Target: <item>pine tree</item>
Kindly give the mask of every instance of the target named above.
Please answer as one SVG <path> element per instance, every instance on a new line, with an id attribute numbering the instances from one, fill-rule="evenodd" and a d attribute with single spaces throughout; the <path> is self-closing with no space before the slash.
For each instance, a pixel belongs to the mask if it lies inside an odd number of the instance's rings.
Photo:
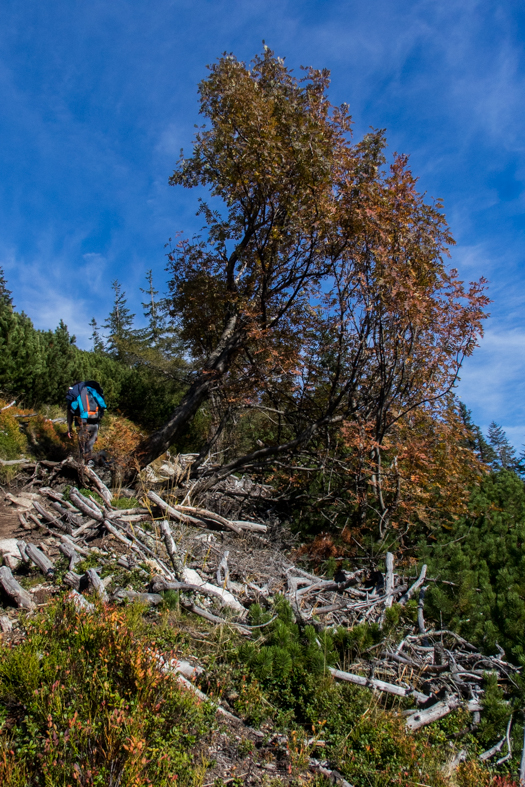
<path id="1" fill-rule="evenodd" d="M 493 421 L 489 426 L 488 433 L 488 441 L 495 454 L 495 458 L 492 462 L 494 469 L 499 469 L 516 470 L 518 467 L 518 461 L 515 450 L 510 443 L 503 428 Z"/>
<path id="2" fill-rule="evenodd" d="M 464 425 L 469 433 L 466 442 L 466 446 L 475 452 L 478 456 L 480 460 L 486 464 L 491 464 L 496 458 L 495 451 L 485 438 L 480 427 L 475 424 L 472 419 L 472 412 L 463 402 L 459 402 L 459 413 Z"/>
<path id="3" fill-rule="evenodd" d="M 162 338 L 166 332 L 166 312 L 163 300 L 155 300 L 159 293 L 153 286 L 153 274 L 151 269 L 145 274 L 148 285 L 148 289 L 140 288 L 143 294 L 148 296 L 145 302 L 142 303 L 144 316 L 148 319 L 148 325 L 141 338 L 147 341 L 148 345 L 156 347 L 160 344 Z"/>
<path id="4" fill-rule="evenodd" d="M 4 275 L 3 269 L 4 268 L 0 267 L 0 305 L 5 306 L 13 306 L 12 302 L 11 291 L 7 289 L 6 282 Z"/>
<path id="5" fill-rule="evenodd" d="M 93 317 L 89 324 L 93 330 L 92 334 L 90 338 L 93 344 L 93 352 L 98 353 L 104 352 L 105 348 L 104 342 L 99 332 L 98 325 L 96 319 Z"/>
<path id="6" fill-rule="evenodd" d="M 126 305 L 127 301 L 125 292 L 122 292 L 122 285 L 115 279 L 112 283 L 112 287 L 114 291 L 114 301 L 113 308 L 102 327 L 108 331 L 106 348 L 106 352 L 116 358 L 123 359 L 125 355 L 125 344 L 132 338 L 133 334 L 132 326 L 135 315 L 130 312 Z"/>

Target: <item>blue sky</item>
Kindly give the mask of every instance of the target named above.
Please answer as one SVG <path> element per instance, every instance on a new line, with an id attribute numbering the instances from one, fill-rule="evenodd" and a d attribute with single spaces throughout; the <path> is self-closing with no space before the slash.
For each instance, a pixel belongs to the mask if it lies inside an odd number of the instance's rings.
<path id="1" fill-rule="evenodd" d="M 62 317 L 83 347 L 88 347 L 90 317 L 103 321 L 111 306 L 111 280 L 121 280 L 133 311 L 140 313 L 140 291 L 146 270 L 152 268 L 160 290 L 164 287 L 165 242 L 180 229 L 191 234 L 197 227 L 195 194 L 167 186 L 181 146 L 188 150 L 198 118 L 197 83 L 206 75 L 206 66 L 227 50 L 245 61 L 261 50 L 263 40 L 294 69 L 306 64 L 332 70 L 332 103 L 349 102 L 357 140 L 370 126 L 386 128 L 390 150 L 409 154 L 422 191 L 444 199 L 447 218 L 457 242 L 451 260 L 466 280 L 487 276 L 493 302 L 482 345 L 463 367 L 459 393 L 484 429 L 492 419 L 503 425 L 516 447 L 525 443 L 525 267 L 524 263 L 525 93 L 525 3 L 514 0 L 493 3 L 474 0 L 309 0 L 193 0 L 90 0 L 55 0 L 51 3 L 5 0 L 0 6 L 0 259 L 17 307 L 28 312 L 37 327 L 53 329 Z"/>

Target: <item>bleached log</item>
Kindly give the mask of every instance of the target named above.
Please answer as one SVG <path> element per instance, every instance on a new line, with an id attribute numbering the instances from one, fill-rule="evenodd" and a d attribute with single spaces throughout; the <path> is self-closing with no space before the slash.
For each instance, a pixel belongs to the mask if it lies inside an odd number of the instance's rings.
<path id="1" fill-rule="evenodd" d="M 353 683 L 367 688 L 376 689 L 380 691 L 402 697 L 412 696 L 419 702 L 426 702 L 429 697 L 413 689 L 409 689 L 374 678 L 368 678 L 350 673 L 341 671 L 330 667 L 329 671 L 335 679 Z"/>
<path id="2" fill-rule="evenodd" d="M 469 712 L 473 712 L 481 710 L 481 706 L 478 701 L 472 700 L 466 703 L 462 702 L 459 696 L 453 695 L 446 700 L 438 702 L 429 708 L 417 712 L 412 714 L 407 718 L 406 725 L 409 730 L 414 731 L 435 721 L 449 714 L 458 708 L 463 705 Z"/>
<path id="3" fill-rule="evenodd" d="M 519 783 L 520 787 L 525 787 L 525 725 L 524 727 L 524 738 L 521 758 L 520 765 L 519 779 L 520 779 Z"/>
<path id="4" fill-rule="evenodd" d="M 198 518 L 213 522 L 227 529 L 232 530 L 238 534 L 242 532 L 240 528 L 231 521 L 222 516 L 208 510 L 189 506 L 179 505 L 175 508 L 182 513 L 188 513 L 197 517 Z"/>
<path id="5" fill-rule="evenodd" d="M 59 521 L 56 517 L 51 514 L 38 502 L 34 500 L 33 506 L 37 512 L 58 529 L 71 535 L 72 533 L 72 529 L 70 525 L 67 525 Z"/>
<path id="6" fill-rule="evenodd" d="M 180 557 L 167 520 L 162 520 L 160 523 L 160 528 L 168 554 L 170 558 L 176 577 L 181 579 L 184 568 L 183 563 Z"/>
<path id="7" fill-rule="evenodd" d="M 232 520 L 233 524 L 242 529 L 243 530 L 255 532 L 267 532 L 268 529 L 266 525 L 261 524 L 242 520 Z"/>
<path id="8" fill-rule="evenodd" d="M 95 609 L 95 605 L 90 602 L 82 595 L 73 588 L 67 595 L 66 599 L 71 601 L 74 605 L 78 612 L 86 611 L 89 612 L 93 612 Z"/>
<path id="9" fill-rule="evenodd" d="M 62 544 L 66 545 L 75 550 L 83 557 L 87 557 L 92 554 L 92 550 L 86 547 L 82 547 L 74 542 L 66 535 L 61 535 L 60 538 Z M 60 544 L 59 547 L 60 550 Z"/>
<path id="10" fill-rule="evenodd" d="M 5 467 L 8 466 L 17 466 L 34 467 L 36 463 L 31 462 L 26 459 L 12 460 L 6 460 L 0 459 L 0 465 Z"/>
<path id="11" fill-rule="evenodd" d="M 422 567 L 420 574 L 418 578 L 409 588 L 404 595 L 400 598 L 398 603 L 403 606 L 404 606 L 411 597 L 424 583 L 427 571 L 427 566 L 425 563 Z"/>
<path id="12" fill-rule="evenodd" d="M 214 585 L 202 579 L 196 570 L 187 568 L 184 568 L 182 576 L 182 581 L 197 586 L 201 592 L 208 590 L 217 593 L 219 593 L 225 605 L 243 615 L 246 615 L 246 610 L 240 602 L 226 589 Z"/>
<path id="13" fill-rule="evenodd" d="M 180 603 L 183 607 L 214 624 L 227 625 L 232 626 L 241 633 L 246 636 L 251 637 L 251 631 L 240 624 L 230 621 L 228 621 L 213 614 L 192 603 L 180 598 Z"/>
<path id="14" fill-rule="evenodd" d="M 393 598 L 392 598 L 394 582 L 394 558 L 393 553 L 387 552 L 386 557 L 386 565 L 385 588 L 385 608 L 391 607 L 392 605 Z"/>
<path id="15" fill-rule="evenodd" d="M 52 577 L 55 572 L 54 564 L 49 559 L 40 549 L 29 542 L 26 546 L 25 551 L 30 561 L 36 565 L 46 577 Z"/>
<path id="16" fill-rule="evenodd" d="M 66 518 L 68 522 L 72 527 L 77 528 L 81 527 L 83 523 L 80 517 L 72 512 L 73 506 L 70 506 L 70 508 L 66 508 L 58 502 L 54 500 L 51 500 L 51 505 L 61 516 Z"/>
<path id="17" fill-rule="evenodd" d="M 340 787 L 353 787 L 338 771 L 329 769 L 323 765 L 316 758 L 309 758 L 309 768 L 314 772 L 322 775 L 331 783 Z"/>
<path id="18" fill-rule="evenodd" d="M 12 598 L 18 607 L 29 610 L 35 609 L 35 604 L 30 594 L 25 590 L 24 590 L 13 576 L 11 570 L 6 566 L 2 566 L 0 569 L 0 584 L 7 595 Z"/>
<path id="19" fill-rule="evenodd" d="M 68 571 L 64 576 L 63 581 L 65 584 L 79 592 L 80 590 L 82 576 L 77 574 L 72 571 Z"/>
<path id="20" fill-rule="evenodd" d="M 229 550 L 225 550 L 222 558 L 217 568 L 216 577 L 218 586 L 224 588 L 230 589 L 230 576 L 228 564 L 227 560 L 229 555 Z"/>
<path id="21" fill-rule="evenodd" d="M 0 618 L 0 630 L 4 633 L 8 633 L 12 630 L 13 626 L 11 621 L 7 615 L 1 615 Z"/>
<path id="22" fill-rule="evenodd" d="M 102 581 L 98 575 L 95 569 L 91 568 L 86 571 L 86 574 L 89 585 L 93 592 L 95 592 L 103 603 L 107 603 L 109 600 L 108 596 Z"/>
<path id="23" fill-rule="evenodd" d="M 129 547 L 133 547 L 133 542 L 124 535 L 113 525 L 107 520 L 105 520 L 104 525 L 109 532 L 123 544 Z"/>
<path id="24" fill-rule="evenodd" d="M 14 400 L 5 406 L 1 408 L 0 407 L 0 412 L 3 411 L 4 411 L 10 408 L 16 404 L 16 399 Z"/>
<path id="25" fill-rule="evenodd" d="M 123 600 L 136 601 L 152 606 L 157 606 L 163 602 L 163 598 L 160 594 L 152 593 L 134 592 L 136 591 L 119 589 L 112 595 L 112 600 L 118 601 Z"/>
<path id="26" fill-rule="evenodd" d="M 190 524 L 194 524 L 203 528 L 203 523 L 199 520 L 188 515 L 183 514 L 164 501 L 161 497 L 151 490 L 147 492 L 147 497 L 156 505 L 172 517 L 184 522 L 189 522 Z"/>
<path id="27" fill-rule="evenodd" d="M 29 562 L 29 558 L 26 551 L 27 545 L 25 541 L 23 540 L 17 540 L 16 543 L 22 559 L 24 563 L 28 563 Z"/>
<path id="28" fill-rule="evenodd" d="M 428 586 L 424 586 L 420 588 L 417 615 L 418 628 L 420 634 L 426 634 L 426 628 L 424 618 L 424 603 L 425 593 Z"/>
<path id="29" fill-rule="evenodd" d="M 183 581 L 167 581 L 161 577 L 154 577 L 150 586 L 154 592 L 160 592 L 168 590 L 195 592 L 215 598 L 223 605 L 231 608 L 237 612 L 246 613 L 245 608 L 228 591 L 201 580 L 196 571 L 184 569 L 185 576 Z M 196 574 L 198 581 L 186 581 L 187 576 L 186 571 L 191 572 L 190 579 Z"/>
<path id="30" fill-rule="evenodd" d="M 94 504 L 78 492 L 77 488 L 72 488 L 70 491 L 70 499 L 75 506 L 84 514 L 100 522 L 104 521 L 104 515 L 99 509 L 94 506 Z"/>
<path id="31" fill-rule="evenodd" d="M 113 495 L 109 489 L 102 481 L 94 470 L 86 465 L 79 466 L 79 471 L 83 474 L 84 478 L 88 478 L 95 487 L 102 498 L 107 505 L 110 506 L 113 499 Z"/>

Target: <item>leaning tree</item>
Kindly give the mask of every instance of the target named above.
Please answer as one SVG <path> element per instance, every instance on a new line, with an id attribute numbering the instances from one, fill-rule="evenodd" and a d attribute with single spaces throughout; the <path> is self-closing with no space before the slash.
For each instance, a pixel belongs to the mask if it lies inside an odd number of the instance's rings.
<path id="1" fill-rule="evenodd" d="M 195 371 L 183 399 L 166 422 L 141 443 L 138 454 L 141 465 L 149 463 L 174 443 L 205 401 L 222 402 L 225 419 L 233 410 L 256 413 L 269 427 L 248 450 L 213 470 L 205 485 L 241 468 L 253 468 L 287 457 L 288 467 L 299 467 L 298 457 L 310 447 L 310 461 L 336 440 L 353 459 L 352 474 L 357 489 L 373 485 L 381 519 L 387 523 L 399 501 L 399 440 L 416 412 L 436 422 L 448 423 L 449 398 L 463 359 L 472 352 L 480 335 L 486 302 L 483 280 L 465 287 L 445 262 L 452 241 L 439 201 L 430 205 L 418 191 L 406 157 L 395 155 L 386 166 L 384 133 L 372 132 L 354 144 L 347 106 L 335 107 L 327 99 L 329 72 L 306 69 L 300 80 L 268 48 L 248 66 L 230 55 L 222 56 L 199 87 L 201 112 L 206 121 L 195 137 L 191 157 L 181 157 L 170 183 L 187 187 L 208 187 L 211 200 L 199 203 L 207 234 L 190 240 L 179 238 L 169 252 L 171 312 L 192 357 Z"/>

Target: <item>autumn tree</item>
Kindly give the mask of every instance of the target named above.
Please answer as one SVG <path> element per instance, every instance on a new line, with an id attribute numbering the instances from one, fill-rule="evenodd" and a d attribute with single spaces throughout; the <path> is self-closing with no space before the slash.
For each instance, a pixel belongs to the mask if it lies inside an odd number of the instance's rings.
<path id="1" fill-rule="evenodd" d="M 212 202 L 201 201 L 200 212 L 207 225 L 207 236 L 175 242 L 169 254 L 171 309 L 196 366 L 192 383 L 172 417 L 140 446 L 141 462 L 146 464 L 169 447 L 212 393 L 242 412 L 263 414 L 266 425 L 252 449 L 229 461 L 203 485 L 241 468 L 253 468 L 290 456 L 292 470 L 301 451 L 314 444 L 317 461 L 322 463 L 322 452 L 343 438 L 348 455 L 372 457 L 378 493 L 384 476 L 381 464 L 387 439 L 409 415 L 423 408 L 430 416 L 454 386 L 463 358 L 474 350 L 484 314 L 483 280 L 466 287 L 446 265 L 447 247 L 453 242 L 439 203 L 428 204 L 419 192 L 406 157 L 396 155 L 387 167 L 383 132 L 373 132 L 354 145 L 347 106 L 333 107 L 327 99 L 329 72 L 308 69 L 300 80 L 268 48 L 248 66 L 229 55 L 220 58 L 200 86 L 201 112 L 207 123 L 196 135 L 191 157 L 182 157 L 170 181 L 173 185 L 209 187 Z M 355 476 L 357 487 L 369 484 L 369 469 Z M 400 465 L 394 454 L 388 461 Z"/>

